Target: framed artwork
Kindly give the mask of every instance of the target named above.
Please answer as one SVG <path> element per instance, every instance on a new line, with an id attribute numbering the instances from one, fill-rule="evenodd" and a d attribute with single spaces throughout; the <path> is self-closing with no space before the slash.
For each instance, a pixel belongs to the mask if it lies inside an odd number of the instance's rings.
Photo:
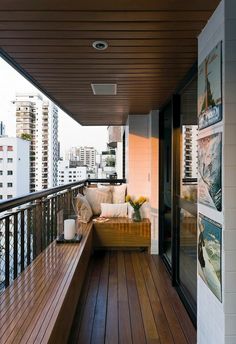
<path id="1" fill-rule="evenodd" d="M 209 136 L 202 138 L 198 140 L 198 161 L 199 183 L 199 202 L 215 209 L 218 211 L 222 211 L 222 180 L 221 176 L 222 172 L 222 133 L 216 133 Z"/>
<path id="2" fill-rule="evenodd" d="M 219 300 L 222 301 L 222 272 L 221 268 L 222 254 L 222 228 L 220 224 L 206 217 L 199 213 L 198 224 L 198 272 L 200 276 L 206 284 Z"/>
<path id="3" fill-rule="evenodd" d="M 210 126 L 222 120 L 222 56 L 221 41 L 211 52 L 205 59 L 199 67 L 198 72 L 198 110 L 199 130 Z"/>

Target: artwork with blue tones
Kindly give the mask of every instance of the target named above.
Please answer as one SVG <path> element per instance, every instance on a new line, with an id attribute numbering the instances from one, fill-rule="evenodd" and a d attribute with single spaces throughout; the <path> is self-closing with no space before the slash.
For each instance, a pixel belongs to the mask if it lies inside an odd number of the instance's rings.
<path id="1" fill-rule="evenodd" d="M 199 183 L 199 202 L 220 211 L 222 210 L 222 182 L 221 178 L 222 160 L 222 133 L 216 133 L 203 138 L 198 140 L 198 161 Z"/>
<path id="2" fill-rule="evenodd" d="M 210 126 L 222 120 L 222 74 L 221 41 L 203 61 L 198 70 L 198 108 L 199 130 Z"/>
<path id="3" fill-rule="evenodd" d="M 222 300 L 222 275 L 221 266 L 222 244 L 222 229 L 221 225 L 210 219 L 206 217 L 199 213 L 198 226 L 198 270 L 199 274 L 203 280 L 210 289 L 221 302 Z"/>

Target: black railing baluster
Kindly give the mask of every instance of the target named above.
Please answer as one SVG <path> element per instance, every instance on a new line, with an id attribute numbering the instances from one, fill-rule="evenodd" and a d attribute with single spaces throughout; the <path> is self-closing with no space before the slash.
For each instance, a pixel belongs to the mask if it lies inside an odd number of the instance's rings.
<path id="1" fill-rule="evenodd" d="M 9 217 L 8 215 L 5 219 L 5 287 L 9 287 L 8 286 L 10 282 L 10 234 L 9 230 L 10 224 Z"/>
<path id="2" fill-rule="evenodd" d="M 33 259 L 35 259 L 37 255 L 36 250 L 36 220 L 37 222 L 36 215 L 36 205 L 34 205 L 33 208 L 33 215 L 32 213 L 33 218 L 32 223 L 32 237 L 33 245 L 32 243 L 33 249 L 32 247 L 33 251 Z"/>
<path id="3" fill-rule="evenodd" d="M 31 261 L 31 228 L 32 224 L 31 213 L 31 209 L 29 208 L 26 210 L 27 214 L 27 265 L 29 265 Z"/>
<path id="4" fill-rule="evenodd" d="M 18 213 L 17 211 L 14 215 L 14 219 L 13 236 L 13 261 L 14 275 L 13 275 L 15 280 L 16 276 L 17 278 L 18 272 Z"/>
<path id="5" fill-rule="evenodd" d="M 0 203 L 1 230 L 0 234 L 1 242 L 0 252 L 4 255 L 0 257 L 4 268 L 3 275 L 3 284 L 7 287 L 25 268 L 33 260 L 56 238 L 58 229 L 58 213 L 60 210 L 73 211 L 73 206 L 72 201 L 78 192 L 82 192 L 85 185 L 99 182 L 103 183 L 122 184 L 126 180 L 109 180 L 105 179 L 101 180 L 90 179 L 89 182 L 85 180 L 37 192 L 24 196 L 7 200 Z M 14 211 L 10 214 L 5 212 L 11 209 Z M 22 206 L 25 208 L 18 208 Z"/>
<path id="6" fill-rule="evenodd" d="M 20 223 L 21 239 L 21 245 L 20 249 L 21 253 L 21 264 L 20 262 L 21 268 L 21 273 L 24 269 L 25 263 L 25 234 L 24 230 L 25 226 L 25 220 L 24 216 L 25 216 L 24 210 L 21 210 L 20 212 L 20 216 L 21 220 Z"/>

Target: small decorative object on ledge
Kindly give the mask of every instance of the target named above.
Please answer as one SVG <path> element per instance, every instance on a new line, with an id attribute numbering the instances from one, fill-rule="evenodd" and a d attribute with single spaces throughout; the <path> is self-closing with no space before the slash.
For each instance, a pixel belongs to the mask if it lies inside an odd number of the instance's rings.
<path id="1" fill-rule="evenodd" d="M 140 209 L 143 204 L 144 203 L 148 200 L 146 199 L 148 198 L 141 196 L 136 200 L 132 200 L 131 196 L 129 195 L 127 195 L 126 198 L 126 202 L 127 202 L 132 206 L 134 211 L 132 217 L 133 221 L 138 222 L 140 222 L 142 220 L 140 212 Z"/>
<path id="2" fill-rule="evenodd" d="M 56 242 L 59 243 L 80 243 L 81 240 L 83 235 L 80 233 L 80 226 L 78 222 L 78 216 L 74 213 L 72 209 L 61 209 L 57 214 L 57 237 Z"/>
<path id="3" fill-rule="evenodd" d="M 80 243 L 82 238 L 82 235 L 80 234 L 75 234 L 74 238 L 70 239 L 71 240 L 66 240 L 64 237 L 64 233 L 60 234 L 58 238 L 56 240 L 57 243 Z"/>

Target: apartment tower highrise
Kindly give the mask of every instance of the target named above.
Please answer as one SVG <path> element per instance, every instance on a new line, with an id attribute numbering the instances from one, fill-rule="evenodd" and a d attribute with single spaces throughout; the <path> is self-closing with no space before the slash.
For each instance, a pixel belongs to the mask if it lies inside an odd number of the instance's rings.
<path id="1" fill-rule="evenodd" d="M 15 102 L 16 108 L 16 136 L 27 138 L 31 141 L 30 150 L 30 192 L 38 191 L 42 189 L 46 189 L 57 185 L 57 172 L 58 150 L 58 108 L 50 101 L 44 101 L 41 95 L 37 94 L 17 94 Z"/>

